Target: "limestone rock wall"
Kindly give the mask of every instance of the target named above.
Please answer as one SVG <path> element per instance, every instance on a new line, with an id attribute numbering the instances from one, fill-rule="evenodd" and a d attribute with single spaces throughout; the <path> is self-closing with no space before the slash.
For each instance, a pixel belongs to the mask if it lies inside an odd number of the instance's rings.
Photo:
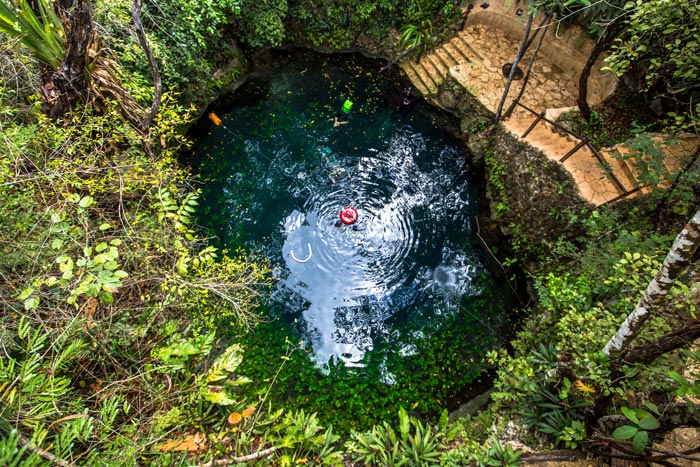
<path id="1" fill-rule="evenodd" d="M 489 216 L 491 223 L 490 228 L 498 228 L 501 234 L 512 236 L 522 235 L 532 244 L 545 246 L 547 242 L 554 242 L 558 237 L 574 238 L 582 233 L 580 226 L 569 221 L 568 212 L 579 214 L 581 210 L 594 208 L 579 195 L 577 186 L 570 173 L 559 163 L 551 160 L 535 148 L 520 141 L 502 127 L 489 128 L 494 115 L 452 77 L 448 75 L 436 94 L 430 96 L 431 103 L 459 117 L 461 134 L 456 136 L 466 142 L 473 157 L 472 164 L 486 166 L 487 173 L 490 168 L 497 167 L 498 176 L 486 176 L 486 201 L 489 206 L 482 206 L 482 219 Z"/>
<path id="2" fill-rule="evenodd" d="M 547 249 L 546 242 L 554 242 L 560 237 L 572 239 L 582 233 L 581 225 L 569 222 L 569 213 L 579 215 L 582 210 L 594 207 L 579 196 L 577 186 L 570 174 L 558 163 L 550 160 L 536 149 L 518 140 L 502 128 L 497 128 L 491 132 L 484 132 L 470 139 L 469 145 L 472 152 L 485 160 L 485 165 L 492 170 L 492 175 L 487 177 L 487 195 L 492 219 L 499 224 L 503 234 L 515 236 L 521 235 L 532 245 Z M 501 174 L 494 177 L 493 173 Z"/>

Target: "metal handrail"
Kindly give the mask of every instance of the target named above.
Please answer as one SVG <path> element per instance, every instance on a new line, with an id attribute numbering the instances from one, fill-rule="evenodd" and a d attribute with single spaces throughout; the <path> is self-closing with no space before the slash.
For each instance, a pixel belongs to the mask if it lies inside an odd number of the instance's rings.
<path id="1" fill-rule="evenodd" d="M 601 204 L 601 206 L 604 206 L 618 201 L 630 195 L 638 192 L 644 189 L 644 187 L 636 187 L 631 190 L 625 192 L 612 199 L 608 200 Z"/>
<path id="2" fill-rule="evenodd" d="M 577 145 L 568 152 L 561 158 L 560 157 L 559 162 L 563 163 L 576 152 L 582 147 L 589 143 L 585 140 L 581 140 Z"/>
<path id="3" fill-rule="evenodd" d="M 611 179 L 622 193 L 614 199 L 616 201 L 638 191 L 639 189 L 627 190 L 619 179 L 613 172 L 610 166 L 602 155 L 597 149 L 593 147 L 588 139 L 575 133 L 569 129 L 545 117 L 545 112 L 538 113 L 532 109 L 521 103 L 515 103 L 527 111 L 538 117 L 536 119 L 520 137 L 524 139 L 535 127 L 542 120 L 572 136 L 581 141 L 577 145 L 558 161 L 563 162 L 574 154 L 584 146 L 587 146 L 591 152 L 601 165 Z"/>
<path id="4" fill-rule="evenodd" d="M 629 193 L 622 183 L 617 177 L 612 170 L 612 169 L 605 159 L 601 153 L 588 142 L 586 142 L 589 149 L 598 160 L 599 162 L 617 186 L 623 193 L 625 196 Z"/>

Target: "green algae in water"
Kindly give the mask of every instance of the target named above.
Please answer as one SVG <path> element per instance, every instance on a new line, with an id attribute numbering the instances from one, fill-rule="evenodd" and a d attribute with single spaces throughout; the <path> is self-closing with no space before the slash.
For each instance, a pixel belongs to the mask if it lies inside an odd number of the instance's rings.
<path id="1" fill-rule="evenodd" d="M 303 349 L 294 353 L 289 375 L 280 377 L 275 390 L 279 397 L 320 412 L 326 420 L 361 426 L 395 414 L 398 405 L 431 414 L 455 398 L 481 373 L 480 361 L 484 352 L 499 342 L 510 306 L 510 290 L 492 275 L 474 243 L 471 227 L 476 211 L 476 185 L 470 180 L 461 149 L 449 141 L 435 125 L 429 108 L 417 106 L 402 115 L 386 97 L 390 95 L 388 78 L 377 71 L 380 65 L 351 56 L 321 56 L 300 54 L 245 86 L 225 111 L 218 112 L 224 123 L 199 142 L 193 166 L 205 181 L 200 222 L 217 234 L 219 245 L 233 249 L 241 246 L 268 258 L 275 267 L 276 282 L 267 311 L 276 320 L 247 337 L 249 349 L 241 371 L 264 387 L 278 367 L 287 345 L 275 339 L 280 333 L 293 342 L 303 342 Z M 355 102 L 348 124 L 334 127 L 334 119 L 346 97 Z M 360 217 L 354 225 L 342 225 L 338 216 L 344 206 L 355 206 Z"/>

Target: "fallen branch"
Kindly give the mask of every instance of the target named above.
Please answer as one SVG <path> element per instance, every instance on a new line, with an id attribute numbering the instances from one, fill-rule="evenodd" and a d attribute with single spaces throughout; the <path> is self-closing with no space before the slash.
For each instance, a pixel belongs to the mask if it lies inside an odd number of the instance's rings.
<path id="1" fill-rule="evenodd" d="M 257 459 L 269 455 L 278 449 L 274 446 L 245 456 L 236 457 L 232 457 L 216 460 L 212 460 L 206 463 L 193 466 L 189 467 L 208 467 L 223 466 L 231 464 L 240 463 L 249 461 Z"/>
<path id="2" fill-rule="evenodd" d="M 33 445 L 30 440 L 30 439 L 21 434 L 22 433 L 17 432 L 18 439 L 20 444 L 25 447 L 29 450 L 36 453 L 41 457 L 60 467 L 73 467 L 73 464 L 63 459 L 57 457 L 45 450 Z"/>
<path id="3" fill-rule="evenodd" d="M 694 404 L 690 404 L 682 402 L 661 405 L 659 409 L 662 414 L 658 419 L 662 427 L 649 433 L 653 437 L 658 438 L 676 428 L 689 427 L 693 428 L 700 427 L 700 408 Z M 609 415 L 602 417 L 598 420 L 598 427 L 602 433 L 612 433 L 620 426 L 628 424 L 630 422 L 624 415 Z"/>

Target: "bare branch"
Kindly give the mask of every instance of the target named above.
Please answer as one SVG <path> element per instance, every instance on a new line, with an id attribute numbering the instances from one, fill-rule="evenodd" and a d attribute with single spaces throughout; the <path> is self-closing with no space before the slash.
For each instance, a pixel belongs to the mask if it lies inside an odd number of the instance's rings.
<path id="1" fill-rule="evenodd" d="M 41 457 L 47 460 L 60 467 L 74 467 L 75 464 L 69 462 L 63 459 L 57 457 L 45 450 L 33 445 L 30 440 L 30 439 L 21 434 L 22 433 L 17 432 L 18 439 L 20 444 Z"/>
<path id="2" fill-rule="evenodd" d="M 271 454 L 278 449 L 274 446 L 245 456 L 224 458 L 217 460 L 212 460 L 206 463 L 202 464 L 198 464 L 190 467 L 208 467 L 223 466 L 231 464 L 246 462 L 257 459 Z"/>
<path id="3" fill-rule="evenodd" d="M 158 111 L 160 105 L 162 93 L 162 83 L 157 63 L 153 55 L 145 34 L 140 14 L 141 6 L 141 0 L 134 0 L 131 11 L 139 41 L 146 54 L 150 66 L 152 71 L 155 89 L 154 94 L 154 100 L 150 110 L 138 127 L 145 132 Z"/>

